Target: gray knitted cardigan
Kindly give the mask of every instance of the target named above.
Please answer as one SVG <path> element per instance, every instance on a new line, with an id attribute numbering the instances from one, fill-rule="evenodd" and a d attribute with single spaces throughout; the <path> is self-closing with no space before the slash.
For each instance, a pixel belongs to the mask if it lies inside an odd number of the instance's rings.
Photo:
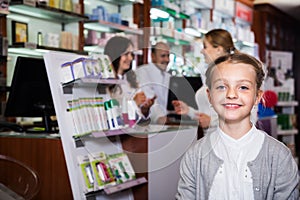
<path id="1" fill-rule="evenodd" d="M 282 143 L 265 133 L 266 136 L 261 149 L 256 159 L 247 164 L 252 174 L 254 198 L 256 200 L 292 200 L 299 199 L 299 178 L 297 165 L 289 149 Z M 220 158 L 218 158 L 212 149 L 211 141 L 208 135 L 195 143 L 185 154 L 181 162 L 180 171 L 180 179 L 178 185 L 178 191 L 176 195 L 176 199 L 181 200 L 207 200 L 216 173 L 218 169 L 223 162 Z M 216 131 L 210 134 L 218 134 Z M 256 129 L 255 131 L 261 131 Z"/>

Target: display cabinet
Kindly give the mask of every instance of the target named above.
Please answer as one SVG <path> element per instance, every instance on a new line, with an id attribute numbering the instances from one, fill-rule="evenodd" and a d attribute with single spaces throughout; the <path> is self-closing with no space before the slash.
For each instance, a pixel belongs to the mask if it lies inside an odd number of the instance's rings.
<path id="1" fill-rule="evenodd" d="M 91 198 L 110 199 L 170 199 L 174 197 L 177 189 L 177 183 L 179 179 L 179 164 L 182 156 L 187 149 L 196 139 L 196 127 L 188 126 L 166 126 L 152 125 L 144 127 L 128 127 L 123 129 L 115 130 L 92 131 L 85 134 L 76 134 L 76 120 L 70 111 L 68 102 L 73 99 L 84 97 L 95 98 L 102 97 L 104 100 L 109 98 L 102 89 L 98 89 L 108 84 L 122 84 L 122 81 L 113 79 L 104 80 L 97 78 L 90 78 L 77 80 L 66 84 L 62 84 L 61 74 L 60 66 L 64 63 L 77 59 L 79 55 L 60 52 L 49 52 L 44 55 L 48 75 L 55 108 L 57 112 L 57 118 L 65 154 L 68 171 L 74 198 L 79 199 Z M 125 152 L 128 156 L 132 164 L 137 176 L 134 180 L 113 186 L 106 187 L 103 189 L 86 192 L 82 184 L 80 167 L 78 161 L 79 156 L 91 155 L 95 152 L 99 151 L 111 154 Z"/>
<path id="2" fill-rule="evenodd" d="M 298 101 L 279 101 L 276 106 L 275 110 L 277 113 L 277 139 L 278 139 L 287 145 L 288 148 L 290 149 L 298 164 L 298 159 L 296 153 L 296 142 L 295 137 L 298 133 L 297 118 L 297 114 L 295 114 L 295 109 L 298 105 Z"/>

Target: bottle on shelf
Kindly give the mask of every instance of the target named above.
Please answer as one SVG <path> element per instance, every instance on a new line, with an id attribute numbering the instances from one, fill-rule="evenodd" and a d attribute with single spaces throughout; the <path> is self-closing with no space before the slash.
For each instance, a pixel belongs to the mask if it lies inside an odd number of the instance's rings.
<path id="1" fill-rule="evenodd" d="M 72 12 L 73 10 L 73 4 L 72 0 L 64 0 L 61 2 L 62 6 L 61 4 L 61 9 Z"/>
<path id="2" fill-rule="evenodd" d="M 41 31 L 38 31 L 37 36 L 37 44 L 38 46 L 42 46 L 43 44 L 43 35 Z"/>

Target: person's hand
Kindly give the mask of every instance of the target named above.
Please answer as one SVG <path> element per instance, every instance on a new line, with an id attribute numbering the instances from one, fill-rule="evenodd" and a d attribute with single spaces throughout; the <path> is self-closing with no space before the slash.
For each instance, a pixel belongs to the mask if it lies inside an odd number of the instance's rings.
<path id="1" fill-rule="evenodd" d="M 156 98 L 156 96 L 155 96 L 152 98 L 147 99 L 145 94 L 143 93 L 145 92 L 140 92 L 136 93 L 136 94 L 134 98 L 134 100 L 139 108 L 140 108 L 142 113 L 144 116 L 148 116 L 149 115 L 149 111 L 152 105 L 153 105 Z"/>
<path id="2" fill-rule="evenodd" d="M 207 127 L 208 129 L 210 124 L 211 118 L 209 115 L 203 113 L 196 113 L 197 119 L 198 117 L 199 124 L 202 128 L 206 129 Z"/>
<path id="3" fill-rule="evenodd" d="M 176 113 L 177 114 L 184 115 L 188 114 L 189 110 L 189 108 L 187 104 L 182 101 L 178 100 L 173 100 L 172 103 L 174 107 L 174 109 Z"/>
<path id="4" fill-rule="evenodd" d="M 150 109 L 150 107 L 154 104 L 156 97 L 155 95 L 153 98 L 147 98 L 149 99 L 145 98 L 147 99 L 140 105 L 138 106 L 141 108 L 146 108 Z"/>
<path id="5" fill-rule="evenodd" d="M 136 104 L 136 105 L 140 107 L 146 100 L 147 99 L 145 94 L 142 90 L 141 92 L 137 92 L 134 97 L 135 98 L 133 98 Z"/>

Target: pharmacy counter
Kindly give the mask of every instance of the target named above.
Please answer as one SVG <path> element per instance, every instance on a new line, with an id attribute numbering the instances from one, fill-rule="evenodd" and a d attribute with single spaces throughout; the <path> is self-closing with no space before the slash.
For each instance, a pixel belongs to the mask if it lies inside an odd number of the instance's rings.
<path id="1" fill-rule="evenodd" d="M 65 200 L 72 199 L 72 193 L 68 176 L 65 159 L 60 138 L 58 135 L 40 134 L 29 134 L 10 132 L 0 132 L 0 154 L 6 155 L 14 158 L 26 164 L 32 168 L 38 173 L 40 180 L 40 184 L 41 188 L 35 199 L 43 199 L 52 200 L 63 199 Z"/>

